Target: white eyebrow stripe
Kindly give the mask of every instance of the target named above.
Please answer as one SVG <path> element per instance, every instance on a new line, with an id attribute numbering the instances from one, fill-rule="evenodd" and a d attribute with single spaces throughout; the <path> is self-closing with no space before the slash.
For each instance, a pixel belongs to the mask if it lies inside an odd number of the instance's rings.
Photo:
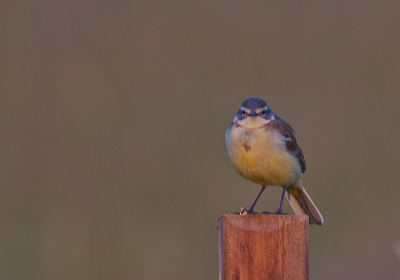
<path id="1" fill-rule="evenodd" d="M 248 113 L 251 111 L 249 109 L 242 107 L 240 107 L 241 112 L 242 111 L 246 111 L 244 112 Z"/>
<path id="2" fill-rule="evenodd" d="M 257 109 L 257 113 L 261 113 L 264 109 L 266 112 L 269 108 L 270 107 L 266 106 L 265 107 L 261 109 Z"/>

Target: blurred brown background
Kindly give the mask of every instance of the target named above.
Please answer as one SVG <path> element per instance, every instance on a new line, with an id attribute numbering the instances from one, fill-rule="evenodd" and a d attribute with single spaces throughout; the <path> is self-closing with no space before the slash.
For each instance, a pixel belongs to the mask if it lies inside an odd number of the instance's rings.
<path id="1" fill-rule="evenodd" d="M 400 52 L 400 3 L 396 1 L 346 1 L 322 2 L 274 1 L 0 1 L 0 279 L 218 279 L 217 219 L 220 214 L 236 212 L 241 206 L 249 207 L 260 188 L 237 175 L 226 156 L 224 133 L 242 101 L 254 95 L 265 99 L 274 111 L 294 127 L 308 164 L 303 183 L 324 216 L 325 223 L 322 227 L 310 226 L 310 279 L 400 279 L 400 263 L 396 252 L 400 239 L 400 161 Z M 255 210 L 277 210 L 280 193 L 279 188 L 268 188 Z"/>

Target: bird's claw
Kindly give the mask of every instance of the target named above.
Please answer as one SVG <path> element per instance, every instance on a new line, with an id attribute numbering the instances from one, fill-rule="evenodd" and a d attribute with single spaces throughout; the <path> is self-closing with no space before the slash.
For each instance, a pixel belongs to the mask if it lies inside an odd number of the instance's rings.
<path id="1" fill-rule="evenodd" d="M 265 211 L 261 212 L 261 214 L 269 214 L 284 215 L 290 215 L 286 213 L 285 213 L 282 211 L 278 211 L 280 210 L 277 211 L 273 213 Z"/>
<path id="2" fill-rule="evenodd" d="M 259 214 L 256 212 L 251 209 L 248 210 L 243 207 L 241 207 L 240 212 L 239 214 L 242 215 L 250 215 Z"/>
<path id="3" fill-rule="evenodd" d="M 290 215 L 287 213 L 285 213 L 281 210 L 276 211 L 274 214 L 279 215 Z"/>

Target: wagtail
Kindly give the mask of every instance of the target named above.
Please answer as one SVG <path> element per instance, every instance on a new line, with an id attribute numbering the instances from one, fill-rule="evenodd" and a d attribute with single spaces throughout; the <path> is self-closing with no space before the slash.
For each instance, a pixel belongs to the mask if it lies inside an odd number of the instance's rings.
<path id="1" fill-rule="evenodd" d="M 231 124 L 225 134 L 225 139 L 228 155 L 236 170 L 241 176 L 262 186 L 261 190 L 249 210 L 244 210 L 245 213 L 254 214 L 254 208 L 260 196 L 267 186 L 279 186 L 283 188 L 282 195 L 279 207 L 275 214 L 284 214 L 282 211 L 283 200 L 285 195 L 296 214 L 304 214 L 308 215 L 310 224 L 314 223 L 319 225 L 323 225 L 323 218 L 302 185 L 301 175 L 305 172 L 306 168 L 305 160 L 301 149 L 296 140 L 295 133 L 291 126 L 284 120 L 276 115 L 269 107 L 265 101 L 259 98 L 249 98 L 242 103 Z"/>

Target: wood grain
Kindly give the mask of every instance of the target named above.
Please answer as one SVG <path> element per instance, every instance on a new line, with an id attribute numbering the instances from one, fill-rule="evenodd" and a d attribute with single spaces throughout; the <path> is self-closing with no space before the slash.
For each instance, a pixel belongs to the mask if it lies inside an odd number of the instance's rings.
<path id="1" fill-rule="evenodd" d="M 219 218 L 219 280 L 237 280 L 280 279 L 285 280 L 294 279 L 299 280 L 308 279 L 309 275 L 308 266 L 308 216 L 304 215 L 224 215 Z"/>

